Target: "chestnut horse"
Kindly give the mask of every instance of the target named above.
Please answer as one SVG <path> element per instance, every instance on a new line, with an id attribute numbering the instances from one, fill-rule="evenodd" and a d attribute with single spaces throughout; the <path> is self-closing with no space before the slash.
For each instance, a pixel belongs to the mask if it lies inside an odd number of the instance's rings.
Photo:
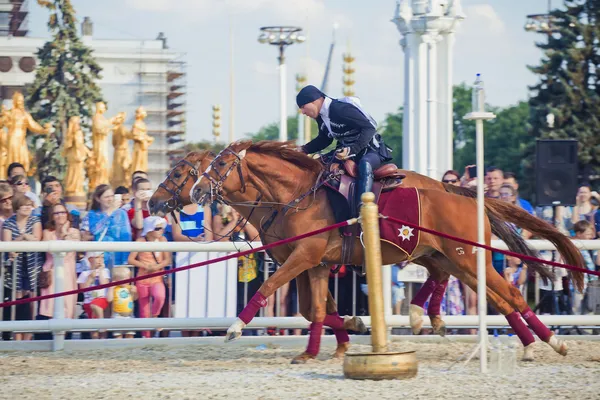
<path id="1" fill-rule="evenodd" d="M 252 145 L 250 141 L 232 144 L 216 158 L 205 153 L 192 154 L 175 167 L 150 201 L 149 206 L 153 213 L 163 214 L 190 201 L 190 184 L 196 180 L 198 169 L 208 166 L 203 178 L 194 184 L 199 195 L 205 198 L 218 194 L 214 188 L 257 228 L 275 211 L 309 190 L 322 168 L 319 162 L 294 150 L 284 143 L 263 142 Z M 311 322 L 311 335 L 307 351 L 295 358 L 294 362 L 302 362 L 314 357 L 318 354 L 320 333 L 323 325 L 332 327 L 338 341 L 337 355 L 341 355 L 349 347 L 345 329 L 361 329 L 358 319 L 342 319 L 337 315 L 333 301 L 327 289 L 328 267 L 320 263 L 340 263 L 341 241 L 337 233 L 329 232 L 274 250 L 273 255 L 276 260 L 283 263 L 280 269 L 265 282 L 229 330 L 228 338 L 237 338 L 241 333 L 241 329 L 252 319 L 267 297 L 283 284 L 297 276 L 302 315 Z M 433 292 L 431 303 L 438 303 L 438 312 L 431 313 L 432 323 L 443 324 L 439 315 L 439 305 L 449 274 L 453 274 L 476 291 L 476 262 L 469 246 L 464 246 L 464 255 L 456 254 L 456 243 L 421 232 L 421 242 L 415 253 L 417 260 L 427 267 L 432 275 L 411 306 L 411 326 L 419 328 L 422 305 Z M 431 187 L 420 191 L 423 219 L 423 226 L 476 241 L 476 220 L 459 220 L 455 215 L 475 215 L 475 200 L 441 192 L 453 188 L 414 173 L 407 173 L 406 186 Z M 506 282 L 493 268 L 488 253 L 487 262 L 488 285 L 487 298 L 507 319 L 526 347 L 533 343 L 533 337 L 520 318 L 519 312 L 539 337 L 548 343 L 559 353 L 566 354 L 566 344 L 556 339 L 531 311 L 518 290 Z M 261 232 L 261 239 L 265 244 L 334 223 L 330 206 L 323 192 L 318 190 L 314 195 L 303 199 L 292 212 L 279 214 L 269 229 Z M 505 202 L 488 200 L 485 207 L 490 221 L 504 221 L 520 226 L 555 243 L 566 261 L 573 265 L 582 265 L 581 254 L 571 242 L 548 224 Z M 402 262 L 407 257 L 394 247 L 382 242 L 382 254 L 386 264 Z M 362 249 L 358 245 L 352 261 L 358 265 L 362 263 Z M 279 204 L 282 206 L 250 208 L 248 204 Z M 574 274 L 575 282 L 580 286 L 583 278 L 581 274 Z M 460 195 L 472 196 L 472 192 L 456 188 Z M 513 230 L 508 229 L 515 242 L 520 242 Z M 490 227 L 488 223 L 486 237 L 489 242 Z"/>

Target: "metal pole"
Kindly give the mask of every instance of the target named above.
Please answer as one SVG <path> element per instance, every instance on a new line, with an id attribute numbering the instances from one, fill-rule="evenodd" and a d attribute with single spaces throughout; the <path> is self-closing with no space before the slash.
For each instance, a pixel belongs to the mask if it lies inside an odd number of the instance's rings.
<path id="1" fill-rule="evenodd" d="M 305 117 L 300 111 L 297 118 L 298 119 L 297 134 L 297 143 L 300 147 L 301 146 L 305 144 L 304 125 L 304 117 Z"/>
<path id="2" fill-rule="evenodd" d="M 54 273 L 53 272 L 54 289 L 55 293 L 64 292 L 64 260 L 65 252 L 57 252 L 52 254 L 54 263 L 53 267 Z M 56 297 L 54 301 L 53 319 L 61 321 L 65 319 L 64 308 L 64 297 Z M 65 330 L 60 331 L 53 331 L 53 336 L 52 351 L 64 350 Z"/>
<path id="3" fill-rule="evenodd" d="M 334 281 L 334 299 L 337 305 L 338 303 L 339 305 L 339 298 L 338 300 L 339 292 L 339 274 L 335 274 Z"/>
<path id="4" fill-rule="evenodd" d="M 477 250 L 477 287 L 479 326 L 480 352 L 480 368 L 482 373 L 487 373 L 487 329 L 486 322 L 487 310 L 486 287 L 486 253 L 484 249 L 480 247 Z M 476 149 L 477 181 L 477 218 L 478 240 L 478 244 L 485 244 L 484 209 L 484 157 L 483 134 L 483 119 L 476 119 Z"/>
<path id="5" fill-rule="evenodd" d="M 374 203 L 375 197 L 373 193 L 369 192 L 363 194 L 361 198 L 363 205 L 361 208 L 361 222 L 364 234 L 364 247 L 367 272 L 367 280 L 369 295 L 369 311 L 371 318 L 371 331 L 372 351 L 375 353 L 383 353 L 387 351 L 387 332 L 384 311 L 382 287 L 382 261 L 379 228 L 378 206 Z"/>
<path id="6" fill-rule="evenodd" d="M 286 67 L 284 55 L 284 51 L 285 47 L 282 45 L 280 45 L 279 67 L 280 77 L 280 130 L 279 141 L 287 141 L 288 139 L 287 131 L 286 100 Z"/>
<path id="7" fill-rule="evenodd" d="M 234 46 L 233 23 L 232 18 L 230 13 L 230 20 L 229 18 L 230 25 L 229 29 L 230 41 L 230 99 L 229 122 L 229 141 L 231 144 L 234 140 L 234 91 Z"/>
<path id="8" fill-rule="evenodd" d="M 357 280 L 356 273 L 353 269 L 352 272 L 353 281 L 352 286 L 352 316 L 356 316 L 357 294 Z"/>
<path id="9" fill-rule="evenodd" d="M 11 297 L 11 301 L 17 300 L 16 299 L 17 277 L 16 262 L 16 258 L 19 257 L 19 253 L 17 253 L 15 258 L 13 259 L 12 264 L 12 282 Z M 11 306 L 11 321 L 14 321 L 16 318 L 16 305 L 12 305 L 14 306 Z"/>

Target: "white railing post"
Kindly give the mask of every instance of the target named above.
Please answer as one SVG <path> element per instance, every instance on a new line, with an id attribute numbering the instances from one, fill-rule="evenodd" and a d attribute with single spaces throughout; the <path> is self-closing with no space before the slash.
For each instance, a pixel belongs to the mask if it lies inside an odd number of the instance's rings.
<path id="1" fill-rule="evenodd" d="M 53 273 L 54 293 L 64 292 L 64 281 L 65 277 L 64 268 L 64 262 L 65 252 L 56 252 L 52 254 L 53 258 Z M 53 319 L 54 319 L 60 322 L 65 319 L 64 306 L 64 297 L 56 297 L 54 301 Z M 52 351 L 64 350 L 65 331 L 63 330 L 52 331 L 53 336 Z"/>

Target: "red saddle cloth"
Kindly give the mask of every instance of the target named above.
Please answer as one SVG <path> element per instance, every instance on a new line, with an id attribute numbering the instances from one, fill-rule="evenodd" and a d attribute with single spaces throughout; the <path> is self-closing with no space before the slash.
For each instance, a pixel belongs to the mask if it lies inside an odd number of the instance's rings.
<path id="1" fill-rule="evenodd" d="M 382 215 L 389 216 L 406 221 L 412 224 L 420 225 L 420 204 L 418 190 L 415 188 L 398 188 L 391 191 L 381 193 L 378 203 L 379 211 Z M 381 240 L 389 243 L 397 247 L 411 257 L 419 242 L 420 234 L 418 230 L 408 226 L 388 221 L 384 219 L 380 219 L 380 230 Z"/>

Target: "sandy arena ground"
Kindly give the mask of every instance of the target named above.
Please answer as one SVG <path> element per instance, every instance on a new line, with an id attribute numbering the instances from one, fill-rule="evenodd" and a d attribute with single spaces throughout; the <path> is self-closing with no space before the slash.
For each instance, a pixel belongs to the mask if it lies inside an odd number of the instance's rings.
<path id="1" fill-rule="evenodd" d="M 533 363 L 518 362 L 518 368 L 512 376 L 483 376 L 478 373 L 478 361 L 473 359 L 465 369 L 457 365 L 447 371 L 456 359 L 474 348 L 470 343 L 450 343 L 438 344 L 406 342 L 392 344 L 392 351 L 418 350 L 419 372 L 415 379 L 403 381 L 351 381 L 343 378 L 342 361 L 327 359 L 334 347 L 325 345 L 320 360 L 303 365 L 290 365 L 290 359 L 303 350 L 271 346 L 263 351 L 254 347 L 211 346 L 191 344 L 187 346 L 150 346 L 142 348 L 58 352 L 0 352 L 0 399 L 184 399 L 363 399 L 497 399 L 600 399 L 600 342 L 570 342 L 570 354 L 565 358 L 556 354 L 545 344 L 537 342 L 536 353 L 537 361 Z M 370 351 L 370 346 L 354 345 L 352 351 Z"/>

